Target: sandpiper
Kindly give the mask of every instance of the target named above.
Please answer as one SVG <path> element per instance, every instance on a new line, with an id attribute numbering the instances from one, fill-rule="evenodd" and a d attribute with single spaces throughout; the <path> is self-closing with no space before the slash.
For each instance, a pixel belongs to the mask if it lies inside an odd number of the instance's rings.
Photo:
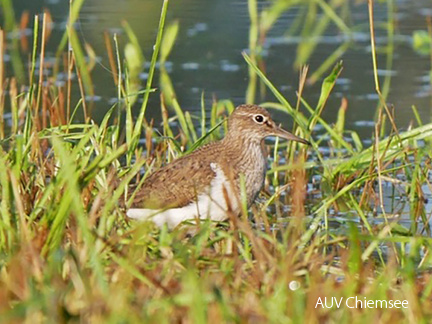
<path id="1" fill-rule="evenodd" d="M 186 220 L 204 219 L 209 218 L 215 221 L 223 221 L 229 217 L 229 213 L 240 214 L 241 208 L 242 194 L 244 194 L 249 208 L 264 185 L 266 166 L 266 157 L 264 139 L 270 136 L 276 136 L 306 144 L 310 143 L 277 126 L 266 109 L 256 105 L 245 105 L 238 106 L 228 118 L 228 132 L 222 140 L 208 144 L 183 157 L 176 160 L 155 172 L 146 178 L 141 188 L 136 192 L 131 205 L 127 212 L 128 217 L 140 220 L 152 220 L 159 228 L 165 224 L 171 229 Z M 243 180 L 245 190 L 241 190 Z"/>

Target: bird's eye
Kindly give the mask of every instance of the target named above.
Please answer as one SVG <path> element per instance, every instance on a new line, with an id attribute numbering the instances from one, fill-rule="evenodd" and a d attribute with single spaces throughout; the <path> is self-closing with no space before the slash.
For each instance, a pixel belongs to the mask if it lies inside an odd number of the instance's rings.
<path id="1" fill-rule="evenodd" d="M 258 115 L 260 114 L 254 116 L 254 121 L 260 124 L 264 122 L 265 119 L 263 115 Z"/>

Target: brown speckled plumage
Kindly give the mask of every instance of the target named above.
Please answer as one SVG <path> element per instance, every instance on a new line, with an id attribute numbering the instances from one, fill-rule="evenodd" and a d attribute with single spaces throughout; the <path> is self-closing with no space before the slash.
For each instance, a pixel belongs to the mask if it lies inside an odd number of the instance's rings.
<path id="1" fill-rule="evenodd" d="M 139 209 L 140 208 L 160 210 L 165 210 L 171 208 L 181 208 L 196 200 L 198 195 L 206 191 L 215 176 L 215 171 L 212 166 L 217 165 L 223 172 L 225 176 L 234 186 L 234 193 L 238 195 L 240 191 L 240 176 L 243 175 L 245 180 L 246 193 L 248 205 L 252 203 L 263 186 L 266 166 L 266 157 L 264 145 L 264 139 L 268 136 L 279 136 L 305 143 L 307 142 L 277 127 L 265 109 L 255 105 L 241 105 L 231 114 L 228 120 L 228 131 L 224 139 L 204 146 L 191 153 L 176 160 L 150 175 L 145 181 L 141 189 L 136 193 L 131 208 Z M 256 121 L 263 119 L 262 123 Z"/>

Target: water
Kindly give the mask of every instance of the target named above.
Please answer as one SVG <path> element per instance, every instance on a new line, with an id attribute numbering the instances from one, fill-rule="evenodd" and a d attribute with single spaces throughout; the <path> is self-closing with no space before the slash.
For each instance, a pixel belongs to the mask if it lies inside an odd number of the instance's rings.
<path id="1" fill-rule="evenodd" d="M 220 99 L 231 99 L 236 105 L 244 102 L 248 79 L 247 65 L 240 53 L 248 48 L 249 19 L 247 1 L 220 0 L 216 1 L 187 0 L 183 1 L 170 1 L 168 21 L 179 20 L 180 31 L 167 65 L 182 109 L 199 112 L 202 92 L 204 92 L 206 104 L 210 105 L 214 97 Z M 83 40 L 91 45 L 97 56 L 98 62 L 92 74 L 96 93 L 93 115 L 97 121 L 112 104 L 117 92 L 110 71 L 102 32 L 118 33 L 121 50 L 127 38 L 122 29 L 121 21 L 125 19 L 136 33 L 147 60 L 150 60 L 161 8 L 161 1 L 149 0 L 89 0 L 83 5 L 77 27 L 78 33 Z M 411 107 L 416 106 L 424 123 L 431 120 L 432 102 L 429 76 L 430 58 L 416 53 L 412 48 L 412 33 L 416 30 L 427 30 L 426 17 L 432 13 L 432 3 L 428 0 L 400 0 L 395 3 L 397 8 L 394 59 L 391 70 L 386 70 L 386 55 L 377 56 L 382 84 L 385 76 L 391 77 L 391 89 L 387 101 L 395 107 L 397 125 L 405 129 L 413 118 Z M 370 48 L 367 5 L 364 1 L 350 1 L 351 25 L 359 26 L 354 33 L 354 43 L 343 56 L 344 69 L 325 109 L 324 118 L 330 121 L 335 120 L 342 96 L 348 98 L 347 128 L 358 131 L 362 138 L 369 138 L 373 130 L 373 119 L 378 101 L 374 84 Z M 298 14 L 298 9 L 294 8 L 283 15 L 268 35 L 264 44 L 264 58 L 268 77 L 293 104 L 296 100 L 295 93 L 298 86 L 298 72 L 293 68 L 297 47 L 302 38 L 298 35 L 286 36 L 286 32 Z M 68 2 L 55 0 L 43 1 L 14 0 L 13 4 L 18 18 L 25 9 L 33 16 L 46 8 L 53 14 L 54 29 L 47 46 L 48 59 L 54 53 L 65 28 L 68 15 Z M 310 66 L 310 73 L 314 72 L 322 63 L 347 38 L 331 23 L 330 26 L 319 40 L 316 50 L 307 62 Z M 385 4 L 376 3 L 375 10 L 377 44 L 380 49 L 387 45 L 386 31 L 379 28 L 379 23 L 386 20 L 387 12 Z M 320 88 L 320 80 L 315 84 L 306 88 L 304 96 L 313 107 L 318 100 Z M 152 96 L 147 116 L 158 119 L 160 113 L 158 94 Z M 277 119 L 289 125 L 291 121 L 283 115 L 277 115 Z M 257 101 L 276 100 L 268 92 L 266 97 Z M 259 1 L 260 8 L 267 6 L 269 2 Z"/>
<path id="2" fill-rule="evenodd" d="M 167 23 L 178 20 L 180 25 L 179 35 L 166 65 L 178 97 L 179 102 L 183 109 L 200 113 L 201 95 L 205 92 L 205 102 L 208 108 L 213 99 L 230 99 L 236 104 L 243 104 L 248 83 L 248 67 L 241 54 L 247 48 L 250 23 L 246 0 L 220 0 L 216 1 L 185 0 L 170 2 Z M 412 33 L 417 30 L 427 30 L 426 17 L 432 15 L 432 4 L 430 0 L 397 0 L 396 27 L 394 41 L 393 63 L 390 69 L 386 69 L 386 56 L 382 51 L 389 43 L 386 32 L 379 24 L 387 20 L 387 9 L 384 3 L 375 3 L 376 40 L 379 52 L 378 61 L 381 86 L 387 76 L 391 81 L 390 91 L 387 101 L 395 107 L 396 125 L 405 130 L 414 119 L 411 107 L 416 105 L 423 123 L 430 122 L 432 117 L 431 81 L 429 75 L 431 68 L 430 58 L 416 53 L 412 46 Z M 92 46 L 97 56 L 97 63 L 92 73 L 95 90 L 93 118 L 99 121 L 116 99 L 117 91 L 110 70 L 103 37 L 104 31 L 118 35 L 121 53 L 127 40 L 121 22 L 125 19 L 137 35 L 139 43 L 148 62 L 155 39 L 162 2 L 153 0 L 87 0 L 83 6 L 76 26 L 79 37 Z M 367 146 L 374 128 L 373 120 L 378 102 L 373 76 L 368 21 L 368 13 L 365 1 L 350 1 L 350 26 L 357 26 L 353 35 L 353 43 L 342 56 L 344 69 L 329 99 L 323 115 L 325 120 L 334 122 L 343 97 L 347 98 L 346 128 L 357 131 Z M 299 13 L 299 8 L 294 8 L 284 14 L 269 33 L 263 45 L 263 53 L 267 76 L 292 104 L 296 102 L 295 92 L 298 87 L 298 71 L 293 67 L 298 46 L 304 39 L 298 33 L 287 37 L 287 31 Z M 47 61 L 52 60 L 65 29 L 68 16 L 68 1 L 54 0 L 14 0 L 13 4 L 18 20 L 24 10 L 28 10 L 31 16 L 39 14 L 46 8 L 51 12 L 54 21 L 52 34 L 47 45 Z M 329 27 L 318 41 L 318 45 L 308 61 L 311 75 L 347 38 L 331 23 Z M 403 188 L 384 182 L 384 196 L 387 213 L 399 213 L 403 219 L 410 219 L 410 205 Z M 322 77 L 316 84 L 305 87 L 304 96 L 313 107 L 319 98 Z M 159 94 L 152 95 L 146 118 L 160 119 Z M 432 209 L 431 189 L 424 185 L 426 211 Z M 284 115 L 276 115 L 276 119 L 289 127 L 292 121 Z M 258 102 L 277 101 L 268 91 L 266 97 L 258 99 Z M 333 218 L 346 220 L 346 215 L 336 213 Z M 259 1 L 260 9 L 270 4 L 266 1 Z M 145 84 L 146 73 L 142 73 L 142 84 Z M 30 26 L 25 33 L 30 36 L 32 31 Z M 377 214 L 383 214 L 378 205 Z M 135 107 L 137 112 L 140 104 Z"/>

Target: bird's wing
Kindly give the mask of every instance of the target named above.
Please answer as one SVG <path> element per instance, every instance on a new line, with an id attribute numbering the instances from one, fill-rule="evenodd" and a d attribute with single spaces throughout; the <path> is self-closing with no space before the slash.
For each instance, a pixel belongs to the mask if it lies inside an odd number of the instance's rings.
<path id="1" fill-rule="evenodd" d="M 174 161 L 150 175 L 145 181 L 143 185 L 135 195 L 131 207 L 132 208 L 162 209 L 183 207 L 187 205 L 209 186 L 215 174 L 211 167 L 211 159 L 204 154 L 197 158 L 195 152 L 191 154 Z"/>

